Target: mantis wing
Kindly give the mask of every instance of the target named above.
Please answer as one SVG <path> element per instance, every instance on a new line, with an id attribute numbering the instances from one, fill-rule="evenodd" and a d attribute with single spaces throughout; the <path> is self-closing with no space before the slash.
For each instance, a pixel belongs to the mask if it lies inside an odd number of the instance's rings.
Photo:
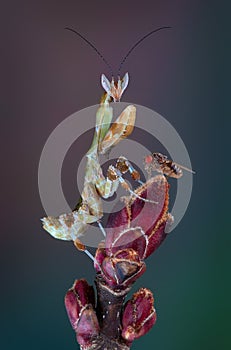
<path id="1" fill-rule="evenodd" d="M 111 149 L 123 139 L 129 136 L 132 132 L 133 131 L 136 117 L 136 107 L 132 105 L 128 105 L 121 114 L 112 125 L 106 134 L 103 140 L 99 144 L 99 153 L 102 154 L 109 153 Z"/>

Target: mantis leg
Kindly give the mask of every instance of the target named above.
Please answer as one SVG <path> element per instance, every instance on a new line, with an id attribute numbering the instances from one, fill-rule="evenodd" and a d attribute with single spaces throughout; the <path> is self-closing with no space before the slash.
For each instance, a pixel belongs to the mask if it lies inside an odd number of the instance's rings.
<path id="1" fill-rule="evenodd" d="M 49 216 L 42 219 L 43 224 L 43 228 L 48 232 L 55 238 L 63 240 L 72 240 L 77 237 L 81 236 L 86 230 L 87 228 L 87 224 L 80 220 L 80 218 L 77 211 L 72 212 L 67 214 L 63 214 L 58 217 Z"/>

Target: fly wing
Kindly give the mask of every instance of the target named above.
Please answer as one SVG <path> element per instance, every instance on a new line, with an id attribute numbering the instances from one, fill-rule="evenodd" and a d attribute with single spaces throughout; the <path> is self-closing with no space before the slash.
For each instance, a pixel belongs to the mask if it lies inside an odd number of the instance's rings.
<path id="1" fill-rule="evenodd" d="M 197 173 L 193 170 L 189 168 L 184 166 L 177 163 L 175 163 L 176 165 L 184 170 L 185 170 L 193 174 L 195 174 Z"/>

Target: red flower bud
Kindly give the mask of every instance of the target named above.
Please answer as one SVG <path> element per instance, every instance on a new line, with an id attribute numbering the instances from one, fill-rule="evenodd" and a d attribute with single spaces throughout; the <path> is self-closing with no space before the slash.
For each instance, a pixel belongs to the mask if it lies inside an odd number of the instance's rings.
<path id="1" fill-rule="evenodd" d="M 165 176 L 159 175 L 150 179 L 136 190 L 135 193 L 139 198 L 134 195 L 131 198 L 123 209 L 118 212 L 110 214 L 109 217 L 106 229 L 107 233 L 105 245 L 106 247 L 106 254 L 109 256 L 114 255 L 117 250 L 131 248 L 137 252 L 141 260 L 142 260 L 149 256 L 162 242 L 166 238 L 165 227 L 170 218 L 170 214 L 168 214 L 168 210 L 169 196 L 168 192 L 169 186 Z"/>
<path id="2" fill-rule="evenodd" d="M 76 280 L 73 286 L 67 293 L 65 297 L 65 304 L 68 316 L 71 324 L 76 333 L 77 340 L 81 346 L 85 346 L 89 345 L 92 341 L 99 333 L 99 326 L 96 314 L 94 308 L 95 300 L 94 295 L 94 291 L 93 287 L 88 285 L 87 281 L 84 279 Z"/>
<path id="3" fill-rule="evenodd" d="M 139 255 L 134 250 L 130 248 L 130 249 L 119 250 L 115 255 L 110 256 L 106 256 L 102 263 L 101 267 L 102 275 L 105 280 L 111 287 L 118 286 L 128 287 L 140 276 L 144 273 L 146 267 L 144 263 L 139 259 Z"/>
<path id="4" fill-rule="evenodd" d="M 88 305 L 82 311 L 76 330 L 76 337 L 79 344 L 84 347 L 91 345 L 93 340 L 99 335 L 99 325 L 97 317 L 95 312 L 92 306 Z"/>
<path id="5" fill-rule="evenodd" d="M 151 291 L 145 288 L 141 288 L 138 292 L 133 295 L 132 299 L 127 302 L 124 309 L 122 320 L 122 336 L 126 341 L 131 342 L 147 333 L 152 327 L 156 321 L 156 312 L 153 305 L 154 299 Z"/>

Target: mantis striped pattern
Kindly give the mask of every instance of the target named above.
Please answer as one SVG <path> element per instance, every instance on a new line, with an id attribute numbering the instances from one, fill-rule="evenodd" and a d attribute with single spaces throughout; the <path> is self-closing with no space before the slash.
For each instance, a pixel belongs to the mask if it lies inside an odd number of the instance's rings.
<path id="1" fill-rule="evenodd" d="M 106 178 L 104 175 L 98 158 L 102 154 L 109 153 L 111 149 L 123 139 L 129 136 L 133 130 L 136 117 L 136 109 L 134 105 L 129 105 L 121 114 L 111 126 L 113 114 L 112 108 L 109 103 L 110 101 L 119 102 L 123 93 L 128 85 L 129 77 L 127 72 L 121 80 L 118 75 L 118 81 L 114 82 L 113 73 L 111 83 L 103 73 L 101 79 L 101 83 L 106 93 L 103 96 L 96 114 L 95 132 L 91 146 L 86 155 L 87 159 L 85 174 L 83 191 L 81 195 L 81 199 L 79 203 L 71 213 L 63 214 L 58 217 L 49 216 L 42 219 L 44 229 L 56 238 L 64 240 L 72 240 L 76 242 L 76 246 L 79 247 L 79 242 L 78 238 L 87 230 L 88 225 L 97 222 L 104 234 L 104 230 L 100 222 L 103 215 L 102 201 L 100 197 L 109 198 L 114 194 L 120 184 L 134 196 L 139 197 L 136 193 L 131 190 L 127 182 L 123 179 L 122 175 L 129 171 L 133 179 L 139 181 L 139 173 L 134 169 L 129 161 L 123 156 L 119 157 L 116 166 L 109 166 Z M 119 73 L 123 64 L 129 55 L 138 44 L 152 34 L 162 29 L 171 28 L 169 27 L 162 27 L 150 32 L 138 41 L 132 47 L 122 61 L 119 68 Z M 111 70 L 111 67 L 94 45 L 79 33 L 72 29 L 65 28 L 75 33 L 83 39 L 92 47 L 108 66 Z"/>

